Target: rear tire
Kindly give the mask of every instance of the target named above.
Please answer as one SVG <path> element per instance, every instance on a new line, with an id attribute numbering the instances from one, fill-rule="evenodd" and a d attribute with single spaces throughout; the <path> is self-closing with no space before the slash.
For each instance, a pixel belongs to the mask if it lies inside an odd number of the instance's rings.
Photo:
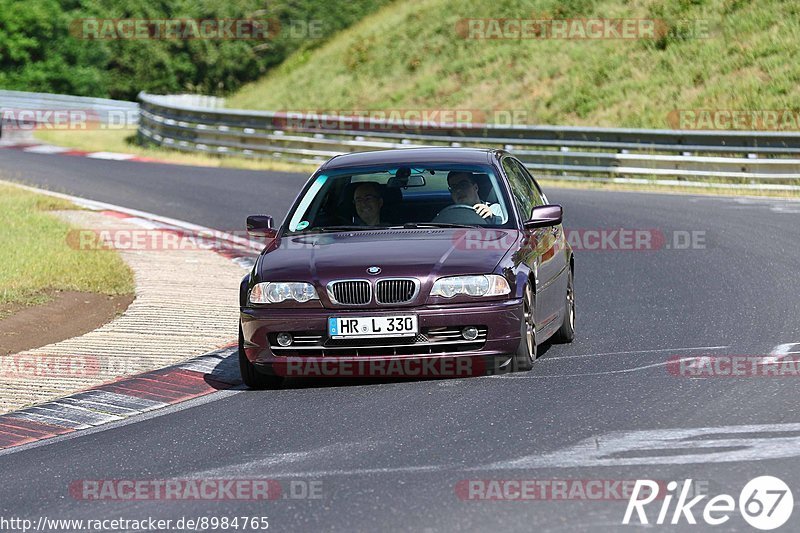
<path id="1" fill-rule="evenodd" d="M 571 343 L 575 337 L 575 307 L 574 284 L 574 275 L 571 267 L 569 271 L 567 290 L 565 305 L 565 311 L 564 320 L 561 327 L 554 335 L 554 340 L 559 343 Z"/>
<path id="2" fill-rule="evenodd" d="M 524 290 L 523 303 L 523 316 L 520 322 L 520 343 L 516 353 L 512 360 L 512 371 L 514 372 L 531 370 L 538 353 L 536 339 L 534 311 L 535 307 L 535 301 L 531 290 L 530 285 L 526 285 Z"/>
<path id="3" fill-rule="evenodd" d="M 242 329 L 240 323 L 239 328 L 239 346 L 238 353 L 240 372 L 242 380 L 247 387 L 253 389 L 262 389 L 277 388 L 281 385 L 283 378 L 279 376 L 272 376 L 261 373 L 247 358 L 244 349 L 244 341 Z"/>

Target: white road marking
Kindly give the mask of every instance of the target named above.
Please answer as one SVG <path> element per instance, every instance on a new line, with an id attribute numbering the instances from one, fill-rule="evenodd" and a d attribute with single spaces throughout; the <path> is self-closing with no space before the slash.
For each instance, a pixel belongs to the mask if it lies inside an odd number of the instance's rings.
<path id="1" fill-rule="evenodd" d="M 796 200 L 788 198 L 777 201 L 761 197 L 747 197 L 745 198 L 737 198 L 732 200 L 738 205 L 732 207 L 741 207 L 766 208 L 775 213 L 793 214 L 800 213 L 800 207 Z"/>
<path id="2" fill-rule="evenodd" d="M 679 363 L 685 361 L 689 362 L 688 368 L 696 368 L 708 364 L 711 359 L 708 355 L 698 357 L 688 357 L 646 365 L 629 368 L 599 372 L 568 374 L 560 374 L 538 375 L 516 374 L 501 376 L 502 377 L 517 379 L 541 379 L 571 377 L 582 377 L 630 373 L 656 367 Z M 729 346 L 710 346 L 708 347 L 683 348 L 651 350 L 636 352 L 614 352 L 603 354 L 592 354 L 580 356 L 569 356 L 549 358 L 545 357 L 541 361 L 555 360 L 572 358 L 591 357 L 598 355 L 633 354 L 638 353 L 651 353 L 671 351 L 715 350 L 729 348 Z M 779 345 L 773 349 L 770 356 L 764 356 L 764 364 L 773 363 L 790 354 L 800 353 L 800 343 L 788 343 Z M 799 351 L 789 351 L 795 348 Z"/>
<path id="3" fill-rule="evenodd" d="M 796 214 L 800 213 L 800 208 L 795 206 L 783 205 L 775 205 L 771 207 L 771 211 L 776 213 L 791 214 Z"/>
<path id="4" fill-rule="evenodd" d="M 718 463 L 775 459 L 800 456 L 800 423 L 688 428 L 653 429 L 612 432 L 582 440 L 575 444 L 549 453 L 528 455 L 517 459 L 493 463 L 473 470 L 488 469 L 561 468 L 605 466 L 615 467 L 632 465 Z"/>
<path id="5" fill-rule="evenodd" d="M 440 472 L 450 470 L 460 470 L 450 465 L 424 465 L 422 466 L 410 466 L 371 468 L 319 470 L 274 472 L 274 470 L 269 470 L 269 476 L 273 478 L 309 478 L 329 476 L 340 476 L 359 475 L 378 474 L 424 472 Z M 246 479 L 252 478 L 252 474 L 243 474 L 242 477 Z M 232 477 L 227 474 L 227 478 Z"/>
<path id="6" fill-rule="evenodd" d="M 703 347 L 677 348 L 651 349 L 647 350 L 622 351 L 616 352 L 609 352 L 593 354 L 576 355 L 555 357 L 545 357 L 541 359 L 541 362 L 559 360 L 564 359 L 583 358 L 612 355 L 617 355 L 640 354 L 649 353 L 689 351 L 710 350 L 719 350 L 728 348 L 731 346 L 705 346 Z"/>
<path id="7" fill-rule="evenodd" d="M 763 356 L 763 364 L 772 364 L 781 360 L 787 355 L 800 353 L 800 351 L 792 352 L 791 349 L 796 346 L 800 349 L 800 343 L 787 343 L 779 345 L 772 349 L 769 356 Z M 686 366 L 693 369 L 708 367 L 711 363 L 711 357 L 701 356 Z"/>
<path id="8" fill-rule="evenodd" d="M 787 343 L 776 346 L 771 352 L 769 356 L 764 358 L 765 363 L 773 363 L 782 360 L 786 356 L 792 354 L 800 354 L 800 343 Z M 797 351 L 792 351 L 794 349 Z"/>
<path id="9" fill-rule="evenodd" d="M 137 156 L 130 154 L 108 152 L 95 152 L 86 154 L 86 157 L 90 158 L 108 160 L 116 160 L 120 161 L 133 159 Z"/>
<path id="10" fill-rule="evenodd" d="M 66 148 L 57 146 L 47 145 L 38 145 L 22 149 L 24 152 L 46 154 L 57 154 L 71 151 L 71 148 Z"/>
<path id="11" fill-rule="evenodd" d="M 496 377 L 511 379 L 545 379 L 569 377 L 582 377 L 608 375 L 630 373 L 642 370 L 674 364 L 678 364 L 683 361 L 693 361 L 697 359 L 689 357 L 690 358 L 683 358 L 635 367 L 615 370 L 596 372 L 569 374 L 552 374 L 542 375 L 514 374 L 504 375 Z"/>

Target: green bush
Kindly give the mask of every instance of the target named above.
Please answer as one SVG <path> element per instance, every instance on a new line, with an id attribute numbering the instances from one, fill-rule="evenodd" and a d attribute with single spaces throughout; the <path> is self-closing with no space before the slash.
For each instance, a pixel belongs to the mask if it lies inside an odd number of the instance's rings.
<path id="1" fill-rule="evenodd" d="M 299 50 L 315 48 L 333 34 L 357 21 L 391 0 L 353 0 L 334 9 L 324 0 L 230 0 L 226 2 L 203 0 L 34 0 L 27 2 L 16 0 L 0 0 L 0 87 L 9 89 L 131 99 L 141 90 L 157 93 L 193 92 L 218 95 L 225 95 L 238 89 L 242 84 L 259 78 L 271 67 L 280 63 L 290 54 Z M 69 32 L 76 19 L 99 18 L 161 19 L 180 18 L 187 19 L 244 18 L 267 19 L 278 22 L 281 29 L 275 36 L 264 40 L 99 40 L 81 39 Z M 310 20 L 312 31 L 304 32 Z"/>

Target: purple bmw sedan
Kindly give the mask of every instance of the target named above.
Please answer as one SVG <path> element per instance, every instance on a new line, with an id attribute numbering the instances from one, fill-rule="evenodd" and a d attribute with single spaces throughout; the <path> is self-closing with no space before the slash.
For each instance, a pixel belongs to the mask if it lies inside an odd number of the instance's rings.
<path id="1" fill-rule="evenodd" d="M 568 343 L 575 337 L 574 256 L 563 234 L 561 205 L 551 205 L 533 177 L 517 159 L 503 150 L 451 148 L 421 148 L 345 154 L 329 159 L 309 179 L 278 228 L 267 214 L 247 217 L 248 233 L 268 241 L 250 273 L 241 281 L 240 298 L 239 362 L 243 381 L 251 388 L 277 387 L 285 377 L 446 377 L 529 370 L 537 356 L 537 345 L 549 339 Z"/>

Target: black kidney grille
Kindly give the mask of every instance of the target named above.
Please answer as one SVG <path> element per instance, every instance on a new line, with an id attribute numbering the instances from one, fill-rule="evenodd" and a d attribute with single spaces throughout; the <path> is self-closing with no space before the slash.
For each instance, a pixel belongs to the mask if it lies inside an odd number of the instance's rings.
<path id="1" fill-rule="evenodd" d="M 396 280 L 384 280 L 378 281 L 377 285 L 376 296 L 378 303 L 385 304 L 396 304 L 409 302 L 414 298 L 416 288 L 414 281 L 409 279 L 398 279 Z"/>
<path id="2" fill-rule="evenodd" d="M 371 293 L 369 281 L 355 281 L 341 281 L 332 283 L 332 292 L 336 302 L 345 305 L 364 305 L 370 303 L 371 299 Z"/>

